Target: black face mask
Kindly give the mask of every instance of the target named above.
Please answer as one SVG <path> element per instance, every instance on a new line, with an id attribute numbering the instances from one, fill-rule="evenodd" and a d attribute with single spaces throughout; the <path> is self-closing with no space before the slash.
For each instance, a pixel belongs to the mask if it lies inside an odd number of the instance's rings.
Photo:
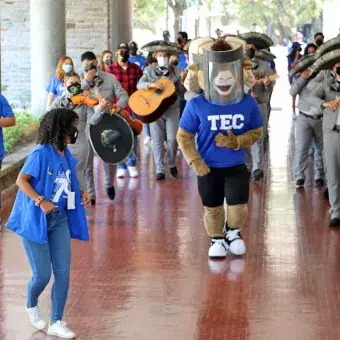
<path id="1" fill-rule="evenodd" d="M 250 48 L 246 50 L 246 56 L 251 59 L 253 59 L 255 56 L 255 50 L 254 48 Z"/>
<path id="2" fill-rule="evenodd" d="M 74 126 L 72 126 L 69 131 L 70 144 L 75 144 L 77 140 L 78 136 L 78 129 Z"/>
<path id="3" fill-rule="evenodd" d="M 112 63 L 112 59 L 110 58 L 108 58 L 104 60 L 104 63 L 107 65 L 111 65 Z"/>
<path id="4" fill-rule="evenodd" d="M 134 56 L 137 55 L 137 48 L 135 47 L 130 47 L 131 56 L 132 55 Z"/>
<path id="5" fill-rule="evenodd" d="M 176 60 L 172 62 L 171 65 L 172 66 L 178 66 L 179 63 L 178 60 Z"/>
<path id="6" fill-rule="evenodd" d="M 94 64 L 90 64 L 90 65 L 84 68 L 84 71 L 87 73 L 91 71 L 92 70 L 96 70 L 97 68 Z"/>
<path id="7" fill-rule="evenodd" d="M 180 45 L 183 41 L 183 39 L 182 38 L 178 38 L 177 40 Z"/>
<path id="8" fill-rule="evenodd" d="M 323 44 L 323 40 L 319 39 L 315 41 L 315 44 L 319 47 Z"/>
<path id="9" fill-rule="evenodd" d="M 82 92 L 81 88 L 81 84 L 79 83 L 75 83 L 67 87 L 68 92 L 72 95 L 76 95 L 81 93 Z"/>
<path id="10" fill-rule="evenodd" d="M 337 67 L 335 71 L 337 75 L 340 75 L 340 67 Z"/>
<path id="11" fill-rule="evenodd" d="M 129 57 L 129 52 L 125 51 L 127 52 L 121 52 L 119 56 L 119 61 L 123 62 L 124 63 L 128 61 Z"/>

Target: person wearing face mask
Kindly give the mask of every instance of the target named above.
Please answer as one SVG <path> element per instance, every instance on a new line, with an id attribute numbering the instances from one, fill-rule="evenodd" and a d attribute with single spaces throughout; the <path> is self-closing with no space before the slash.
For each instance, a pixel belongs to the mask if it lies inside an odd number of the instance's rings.
<path id="1" fill-rule="evenodd" d="M 104 50 L 101 55 L 100 70 L 104 72 L 105 72 L 108 67 L 113 63 L 113 53 L 109 50 Z"/>
<path id="2" fill-rule="evenodd" d="M 84 71 L 84 78 L 81 83 L 82 90 L 90 90 L 95 94 L 100 94 L 107 102 L 114 104 L 114 111 L 118 113 L 122 109 L 126 108 L 128 101 L 128 95 L 117 79 L 112 74 L 97 70 L 98 62 L 96 57 L 93 52 L 88 51 L 81 55 L 81 59 Z M 92 204 L 95 204 L 95 192 L 93 172 L 93 161 L 94 155 L 92 147 L 90 147 L 85 173 L 85 178 L 87 190 L 91 195 L 92 199 Z M 115 168 L 104 162 L 104 176 L 106 192 L 110 200 L 114 200 L 115 196 L 115 189 L 113 183 L 115 171 Z"/>
<path id="3" fill-rule="evenodd" d="M 178 177 L 178 172 L 176 164 L 177 146 L 176 135 L 178 127 L 179 117 L 179 101 L 176 101 L 171 107 L 167 109 L 161 117 L 150 125 L 153 148 L 154 159 L 156 166 L 156 180 L 165 180 L 165 168 L 164 157 L 165 151 L 164 142 L 166 137 L 167 143 L 167 151 L 168 165 L 171 177 L 176 178 Z M 166 42 L 159 43 L 159 40 L 148 44 L 142 49 L 150 49 L 154 50 L 158 65 L 157 67 L 149 66 L 145 68 L 143 75 L 137 86 L 138 89 L 156 88 L 155 82 L 159 79 L 163 78 L 176 79 L 180 78 L 180 73 L 177 66 L 171 66 L 169 62 L 171 54 L 179 53 L 177 44 Z M 180 96 L 181 86 L 177 80 L 176 85 L 177 94 Z"/>
<path id="4" fill-rule="evenodd" d="M 143 72 L 140 67 L 136 64 L 129 61 L 129 50 L 122 44 L 118 46 L 115 54 L 118 61 L 115 62 L 106 69 L 106 71 L 114 75 L 121 84 L 130 97 L 137 89 L 137 85 L 139 80 L 142 76 Z M 136 167 L 137 140 L 137 136 L 135 136 L 134 152 L 128 159 L 125 164 L 118 164 L 116 176 L 119 178 L 124 178 L 126 174 L 127 169 L 131 178 L 140 176 Z M 131 110 L 128 108 L 129 112 L 132 114 Z"/>
<path id="5" fill-rule="evenodd" d="M 32 277 L 28 284 L 27 295 L 25 306 L 28 316 L 33 327 L 41 331 L 47 329 L 47 334 L 64 339 L 72 339 L 76 337 L 75 333 L 66 326 L 63 317 L 69 289 L 71 265 L 71 239 L 86 241 L 90 240 L 84 207 L 88 207 L 90 203 L 89 197 L 85 196 L 80 188 L 76 173 L 76 162 L 68 149 L 68 145 L 75 143 L 77 139 L 77 126 L 78 116 L 74 111 L 64 108 L 59 108 L 46 113 L 40 123 L 37 135 L 37 146 L 28 156 L 16 182 L 19 189 L 6 227 L 21 237 L 23 244 L 32 272 Z M 39 300 L 50 280 L 52 271 L 54 278 L 51 296 L 51 316 L 49 326 L 39 308 Z"/>
<path id="6" fill-rule="evenodd" d="M 332 75 L 323 80 L 323 82 L 316 86 L 309 97 L 310 104 L 317 108 L 320 108 L 323 112 L 323 122 L 322 120 L 324 153 L 326 164 L 327 183 L 329 195 L 331 219 L 329 222 L 329 227 L 340 226 L 340 138 L 340 116 L 339 112 L 340 102 L 340 49 L 336 49 L 325 54 L 314 63 L 313 68 L 315 72 L 322 70 L 332 70 Z"/>
<path id="7" fill-rule="evenodd" d="M 70 76 L 66 76 L 64 80 L 64 94 L 61 96 L 56 98 L 48 109 L 49 110 L 60 108 L 65 108 L 74 110 L 78 116 L 78 134 L 77 141 L 68 147 L 73 157 L 78 160 L 77 167 L 77 175 L 81 188 L 85 193 L 86 189 L 85 176 L 85 171 L 90 147 L 86 131 L 89 124 L 93 125 L 99 122 L 106 109 L 107 103 L 103 98 L 96 107 L 91 107 L 84 105 L 86 104 L 74 105 L 72 102 L 72 97 L 81 93 L 82 93 L 80 77 L 76 74 Z"/>
<path id="8" fill-rule="evenodd" d="M 132 41 L 131 41 L 128 46 L 128 49 L 130 54 L 129 61 L 132 63 L 134 63 L 141 67 L 142 70 L 144 70 L 146 62 L 146 58 L 142 55 L 138 55 L 138 46 L 136 42 Z"/>
<path id="9" fill-rule="evenodd" d="M 322 32 L 319 32 L 315 34 L 314 37 L 315 45 L 316 43 L 317 47 L 320 47 L 324 42 L 324 36 Z"/>
<path id="10" fill-rule="evenodd" d="M 48 93 L 47 106 L 48 108 L 52 103 L 54 99 L 54 98 L 62 95 L 64 91 L 64 85 L 63 80 L 66 74 L 67 76 L 72 75 L 74 72 L 74 67 L 72 59 L 66 56 L 64 56 L 59 59 L 58 66 L 57 65 L 56 73 L 52 78 L 50 83 L 46 89 Z"/>
<path id="11" fill-rule="evenodd" d="M 289 92 L 293 96 L 299 95 L 299 99 L 298 104 L 299 114 L 296 120 L 295 133 L 295 170 L 296 188 L 300 188 L 304 186 L 305 182 L 305 173 L 307 169 L 309 151 L 312 141 L 315 140 L 314 165 L 314 175 L 315 185 L 319 187 L 324 185 L 323 149 L 322 116 L 322 112 L 321 108 L 312 106 L 309 102 L 309 97 L 314 88 L 314 84 L 310 81 L 315 74 L 311 72 L 310 68 L 315 61 L 313 54 L 310 54 L 303 57 L 295 66 L 291 74 L 294 74 L 294 80 Z"/>
<path id="12" fill-rule="evenodd" d="M 251 146 L 252 172 L 254 181 L 257 182 L 261 180 L 264 176 L 263 167 L 263 159 L 264 149 L 263 140 L 268 137 L 269 108 L 270 108 L 269 102 L 275 81 L 272 77 L 274 73 L 267 62 L 257 58 L 255 54 L 256 50 L 261 50 L 270 48 L 273 44 L 273 40 L 264 34 L 253 32 L 249 32 L 240 35 L 241 38 L 246 41 L 247 45 L 246 46 L 245 59 L 252 61 L 253 65 L 251 69 L 255 77 L 255 83 L 251 90 L 252 95 L 258 102 L 263 118 L 263 137 L 261 139 Z"/>

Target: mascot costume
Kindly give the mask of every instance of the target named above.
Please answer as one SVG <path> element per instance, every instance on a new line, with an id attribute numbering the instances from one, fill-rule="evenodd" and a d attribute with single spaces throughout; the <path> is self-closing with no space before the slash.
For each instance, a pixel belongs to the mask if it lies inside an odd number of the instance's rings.
<path id="1" fill-rule="evenodd" d="M 225 39 L 221 39 L 203 48 L 204 82 L 204 92 L 189 101 L 181 118 L 177 135 L 177 140 L 186 160 L 192 167 L 198 179 L 198 189 L 204 208 L 204 225 L 211 242 L 208 254 L 210 258 L 222 258 L 226 257 L 228 250 L 235 255 L 241 255 L 245 253 L 246 247 L 241 235 L 240 230 L 247 218 L 247 206 L 249 195 L 249 175 L 246 165 L 246 149 L 261 138 L 263 122 L 262 115 L 254 98 L 244 93 L 243 68 L 243 52 L 241 44 L 229 44 Z M 228 221 L 225 223 L 224 199 L 228 205 L 227 209 Z"/>

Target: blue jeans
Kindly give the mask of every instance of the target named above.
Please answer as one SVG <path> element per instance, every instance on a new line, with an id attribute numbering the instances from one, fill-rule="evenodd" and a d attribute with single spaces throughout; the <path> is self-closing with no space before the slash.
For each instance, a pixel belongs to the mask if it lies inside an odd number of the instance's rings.
<path id="1" fill-rule="evenodd" d="M 62 319 L 67 298 L 69 286 L 71 257 L 71 247 L 70 234 L 66 212 L 62 211 L 58 211 L 47 216 L 48 234 L 48 242 L 45 244 L 38 244 L 23 238 L 23 243 L 32 271 L 33 275 L 28 285 L 27 307 L 30 308 L 37 306 L 39 297 L 49 282 L 51 277 L 51 265 L 55 279 L 53 284 L 51 296 L 52 306 L 51 317 L 51 321 L 54 322 Z"/>
<path id="2" fill-rule="evenodd" d="M 137 156 L 136 158 L 137 150 L 137 136 L 135 136 L 134 139 L 134 145 L 132 154 L 130 156 L 125 163 L 122 163 L 117 166 L 118 169 L 122 169 L 126 170 L 128 166 L 129 167 L 135 167 L 136 165 Z"/>

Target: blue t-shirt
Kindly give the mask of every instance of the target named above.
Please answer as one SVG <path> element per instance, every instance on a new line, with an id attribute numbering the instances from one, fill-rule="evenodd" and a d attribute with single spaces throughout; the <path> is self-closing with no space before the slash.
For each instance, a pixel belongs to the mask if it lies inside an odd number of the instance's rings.
<path id="1" fill-rule="evenodd" d="M 140 55 L 135 55 L 137 56 L 131 56 L 129 57 L 129 61 L 136 64 L 142 68 L 143 71 L 145 66 L 146 60 L 146 58 L 144 56 Z"/>
<path id="2" fill-rule="evenodd" d="M 184 53 L 180 53 L 178 56 L 179 60 L 179 64 L 178 66 L 180 71 L 184 71 L 186 70 L 188 65 L 187 61 L 186 56 Z"/>
<path id="3" fill-rule="evenodd" d="M 14 115 L 13 111 L 8 102 L 4 96 L 0 94 L 0 118 L 3 118 L 14 117 Z M 3 130 L 4 129 L 0 128 L 0 161 L 2 161 L 5 155 L 5 150 L 3 136 Z"/>
<path id="4" fill-rule="evenodd" d="M 180 127 L 189 133 L 196 134 L 196 138 L 198 151 L 209 167 L 214 167 L 218 168 L 235 166 L 246 162 L 246 149 L 234 150 L 223 147 L 218 147 L 215 142 L 215 136 L 219 133 L 227 134 L 227 130 L 231 130 L 236 136 L 244 133 L 250 130 L 263 126 L 263 120 L 261 112 L 257 103 L 253 97 L 246 95 L 239 103 L 221 106 L 213 104 L 207 101 L 203 94 L 189 101 L 185 108 L 179 124 Z"/>
<path id="5" fill-rule="evenodd" d="M 50 199 L 54 204 L 58 206 L 58 210 L 67 210 L 67 193 L 71 191 L 71 172 L 69 168 L 67 160 L 65 156 L 58 155 L 61 165 L 58 170 L 56 179 L 54 183 L 52 196 Z M 29 155 L 20 173 L 30 175 L 34 184 L 39 178 L 40 174 L 40 169 L 39 164 L 41 164 L 40 156 L 38 152 L 34 152 Z"/>
<path id="6" fill-rule="evenodd" d="M 52 93 L 57 97 L 62 96 L 64 93 L 64 83 L 58 79 L 56 75 L 54 76 L 53 76 L 50 83 L 47 87 L 46 89 L 48 93 Z"/>

